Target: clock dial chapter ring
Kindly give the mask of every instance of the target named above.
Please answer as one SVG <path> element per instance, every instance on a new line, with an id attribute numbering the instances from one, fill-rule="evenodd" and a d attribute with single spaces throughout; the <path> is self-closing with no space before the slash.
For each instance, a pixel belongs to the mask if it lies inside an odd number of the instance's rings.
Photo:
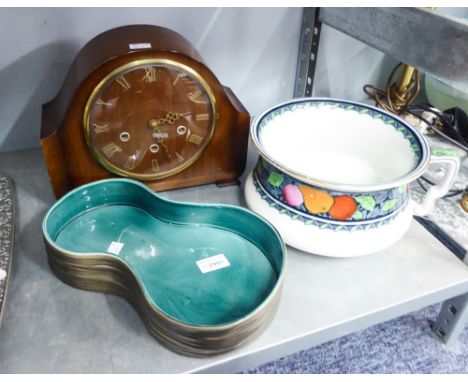
<path id="1" fill-rule="evenodd" d="M 83 118 L 86 142 L 94 157 L 105 169 L 115 174 L 142 180 L 155 180 L 177 174 L 187 168 L 201 156 L 213 137 L 215 126 L 216 106 L 214 94 L 204 79 L 192 68 L 172 60 L 154 58 L 133 61 L 117 68 L 99 82 L 88 99 Z M 112 118 L 124 118 L 120 115 L 125 113 L 125 97 L 135 97 L 135 105 L 157 105 L 149 112 L 143 111 L 140 120 L 130 128 L 114 122 Z M 160 91 L 153 92 L 159 94 L 163 88 L 158 82 L 165 74 L 169 78 L 164 86 L 171 88 L 173 93 L 159 99 L 155 96 L 148 100 L 141 97 L 143 86 L 153 86 Z M 110 156 L 106 154 L 104 142 L 107 138 L 125 145 Z M 153 67 L 156 81 L 151 82 L 134 80 L 139 76 L 144 77 L 148 67 Z M 148 134 L 148 138 L 141 139 L 139 150 L 146 157 L 139 162 L 135 143 L 141 134 Z M 104 124 L 105 121 L 109 128 L 101 128 L 99 138 L 93 135 L 93 124 Z M 113 92 L 120 97 L 108 97 Z M 133 146 L 134 153 L 126 151 Z M 113 112 L 106 114 L 106 107 Z M 178 78 L 175 87 L 172 83 Z M 129 159 L 132 155 L 137 159 Z M 146 133 L 139 132 L 144 129 Z M 110 147 L 106 153 L 111 152 Z"/>

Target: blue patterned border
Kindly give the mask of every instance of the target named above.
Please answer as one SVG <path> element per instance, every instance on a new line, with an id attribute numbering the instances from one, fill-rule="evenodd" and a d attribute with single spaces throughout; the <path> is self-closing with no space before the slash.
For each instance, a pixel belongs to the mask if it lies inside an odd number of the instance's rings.
<path id="1" fill-rule="evenodd" d="M 299 205 L 293 206 L 289 205 L 284 195 L 284 186 L 289 185 L 299 188 L 303 186 L 312 187 L 302 183 L 277 169 L 260 157 L 253 174 L 253 179 L 256 190 L 260 195 L 271 207 L 276 209 L 282 214 L 286 214 L 294 220 L 298 220 L 307 225 L 313 225 L 323 229 L 331 229 L 336 231 L 343 230 L 351 231 L 377 228 L 393 220 L 407 204 L 409 197 L 407 186 L 400 187 L 382 191 L 369 193 L 347 193 L 328 190 L 313 186 L 317 190 L 328 193 L 334 200 L 342 195 L 356 200 L 356 208 L 351 217 L 343 220 L 338 220 L 332 217 L 327 213 L 312 213 L 308 211 L 304 202 Z"/>

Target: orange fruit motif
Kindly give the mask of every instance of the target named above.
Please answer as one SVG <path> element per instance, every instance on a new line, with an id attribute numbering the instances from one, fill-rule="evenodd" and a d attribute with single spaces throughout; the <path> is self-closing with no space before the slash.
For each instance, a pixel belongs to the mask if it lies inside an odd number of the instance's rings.
<path id="1" fill-rule="evenodd" d="M 337 196 L 333 205 L 328 212 L 331 217 L 337 220 L 346 220 L 352 216 L 355 212 L 357 208 L 357 204 L 353 198 L 349 196 Z"/>
<path id="2" fill-rule="evenodd" d="M 321 190 L 316 189 L 305 185 L 300 185 L 300 189 L 304 199 L 304 204 L 307 210 L 314 214 L 326 213 L 333 206 L 334 200 L 332 196 L 326 192 Z"/>

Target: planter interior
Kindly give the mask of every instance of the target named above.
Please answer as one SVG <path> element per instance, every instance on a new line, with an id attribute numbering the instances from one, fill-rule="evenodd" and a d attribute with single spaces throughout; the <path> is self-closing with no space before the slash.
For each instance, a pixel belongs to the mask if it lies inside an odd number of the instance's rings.
<path id="1" fill-rule="evenodd" d="M 138 182 L 120 179 L 93 183 L 79 188 L 68 194 L 53 206 L 44 220 L 45 240 L 57 251 L 76 257 L 104 256 L 124 264 L 135 277 L 147 300 L 158 310 L 170 318 L 183 324 L 201 326 L 213 326 L 230 324 L 244 318 L 261 306 L 274 289 L 282 272 L 284 257 L 284 246 L 275 230 L 261 218 L 242 208 L 220 205 L 201 205 L 169 201 L 161 198 Z M 220 265 L 209 261 L 202 269 L 199 261 L 221 255 Z M 203 273 L 208 265 L 217 269 Z"/>

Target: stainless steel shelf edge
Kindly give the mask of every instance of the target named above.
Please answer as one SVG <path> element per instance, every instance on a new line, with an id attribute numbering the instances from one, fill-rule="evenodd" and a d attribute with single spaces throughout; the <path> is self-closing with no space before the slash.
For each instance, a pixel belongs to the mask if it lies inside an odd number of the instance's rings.
<path id="1" fill-rule="evenodd" d="M 451 81 L 456 81 L 463 86 L 468 86 L 468 24 L 454 18 L 450 18 L 422 8 L 325 8 L 320 8 L 319 20 L 323 23 L 332 27 L 373 47 L 423 71 Z"/>

